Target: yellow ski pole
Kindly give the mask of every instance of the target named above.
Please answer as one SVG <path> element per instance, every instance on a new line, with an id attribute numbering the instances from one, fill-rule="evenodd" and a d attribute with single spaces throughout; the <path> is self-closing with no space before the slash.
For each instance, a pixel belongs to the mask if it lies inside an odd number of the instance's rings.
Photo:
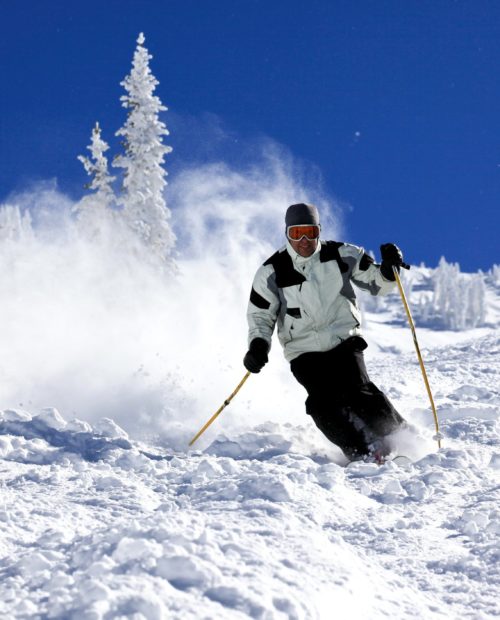
<path id="1" fill-rule="evenodd" d="M 252 373 L 247 372 L 241 381 L 233 392 L 224 402 L 221 406 L 215 413 L 206 423 L 194 437 L 189 443 L 189 446 L 192 446 L 197 440 L 205 431 L 215 420 L 223 410 L 227 406 L 228 406 L 233 398 L 238 392 L 250 375 Z"/>
<path id="2" fill-rule="evenodd" d="M 434 418 L 436 433 L 436 437 L 438 444 L 438 448 L 441 448 L 441 434 L 439 428 L 439 423 L 436 409 L 433 397 L 419 346 L 416 334 L 416 330 L 407 299 L 403 287 L 397 268 L 393 266 L 393 270 L 409 323 L 412 332 L 414 343 L 419 361 L 420 366 L 430 402 Z M 410 266 L 403 265 L 406 269 Z"/>

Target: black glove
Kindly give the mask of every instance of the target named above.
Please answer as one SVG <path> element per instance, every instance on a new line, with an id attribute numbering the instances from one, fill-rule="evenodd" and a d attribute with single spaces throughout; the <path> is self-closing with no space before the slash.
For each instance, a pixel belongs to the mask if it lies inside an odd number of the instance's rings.
<path id="1" fill-rule="evenodd" d="M 249 349 L 244 358 L 243 363 L 247 370 L 253 373 L 258 373 L 268 361 L 268 354 L 270 346 L 267 341 L 261 338 L 254 338 L 250 344 Z"/>
<path id="2" fill-rule="evenodd" d="M 392 243 L 381 244 L 380 249 L 382 262 L 381 263 L 380 270 L 382 274 L 387 280 L 394 281 L 395 277 L 393 270 L 394 265 L 399 273 L 401 267 L 406 265 L 403 262 L 403 255 L 400 249 Z"/>

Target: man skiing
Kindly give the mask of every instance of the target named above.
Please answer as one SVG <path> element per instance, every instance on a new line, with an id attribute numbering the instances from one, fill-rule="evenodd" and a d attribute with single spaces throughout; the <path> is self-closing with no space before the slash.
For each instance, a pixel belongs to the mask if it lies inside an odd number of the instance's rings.
<path id="1" fill-rule="evenodd" d="M 267 362 L 274 326 L 278 325 L 278 337 L 295 378 L 307 390 L 306 411 L 326 437 L 340 448 L 350 460 L 372 455 L 378 460 L 390 451 L 383 439 L 403 424 L 404 420 L 381 391 L 370 380 L 365 366 L 363 352 L 368 345 L 361 335 L 361 318 L 352 284 L 374 295 L 384 295 L 395 288 L 394 266 L 399 270 L 403 262 L 402 253 L 396 245 L 388 243 L 381 246 L 381 265 L 377 264 L 363 249 L 351 244 L 320 240 L 320 221 L 316 206 L 301 203 L 289 206 L 285 218 L 287 243 L 258 269 L 253 282 L 247 314 L 249 329 L 249 348 L 243 363 L 249 372 L 258 373 Z"/>

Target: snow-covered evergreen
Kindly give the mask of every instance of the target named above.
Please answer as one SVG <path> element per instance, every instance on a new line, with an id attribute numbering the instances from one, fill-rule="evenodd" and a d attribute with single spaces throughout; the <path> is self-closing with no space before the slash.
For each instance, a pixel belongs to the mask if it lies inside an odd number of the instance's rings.
<path id="1" fill-rule="evenodd" d="M 97 121 L 92 131 L 91 144 L 87 147 L 91 154 L 91 159 L 85 156 L 79 156 L 78 158 L 82 163 L 87 173 L 91 178 L 91 182 L 87 185 L 88 189 L 94 190 L 98 196 L 102 198 L 105 205 L 110 204 L 115 198 L 112 184 L 116 178 L 110 175 L 108 169 L 108 160 L 104 153 L 109 149 L 109 145 L 101 138 L 101 129 Z"/>
<path id="2" fill-rule="evenodd" d="M 462 331 L 486 325 L 488 305 L 487 285 L 495 286 L 496 271 L 494 266 L 486 275 L 481 271 L 474 273 L 463 273 L 457 263 L 448 263 L 443 256 L 435 269 L 422 265 L 412 267 L 411 271 L 403 271 L 401 275 L 406 296 L 410 303 L 412 313 L 418 325 L 434 329 L 443 329 L 457 331 Z M 364 312 L 379 313 L 394 307 L 392 296 L 399 295 L 397 291 L 387 297 L 372 297 L 362 294 L 357 295 Z M 406 321 L 402 305 L 400 304 L 400 319 Z"/>
<path id="3" fill-rule="evenodd" d="M 0 240 L 5 241 L 9 240 L 22 242 L 32 238 L 33 234 L 32 222 L 30 212 L 27 210 L 23 213 L 17 205 L 6 204 L 1 206 L 0 211 Z"/>
<path id="4" fill-rule="evenodd" d="M 154 93 L 158 82 L 151 72 L 148 62 L 152 57 L 144 46 L 145 36 L 141 33 L 137 41 L 137 47 L 134 54 L 132 70 L 122 83 L 127 94 L 121 97 L 123 107 L 128 110 L 128 117 L 124 126 L 117 131 L 116 135 L 123 138 L 124 153 L 114 159 L 113 166 L 124 169 L 123 193 L 122 202 L 127 223 L 158 258 L 173 265 L 172 253 L 175 243 L 175 236 L 170 225 L 170 213 L 163 194 L 166 183 L 165 177 L 167 174 L 163 166 L 165 155 L 172 151 L 171 147 L 163 144 L 163 137 L 169 134 L 165 124 L 159 118 L 160 112 L 168 110 Z"/>
<path id="5" fill-rule="evenodd" d="M 484 275 L 481 271 L 476 274 L 462 274 L 459 265 L 455 263 L 449 263 L 442 257 L 437 268 L 434 273 L 433 278 L 434 291 L 432 297 L 426 301 L 422 308 L 422 316 L 426 322 L 438 322 L 440 327 L 455 330 L 461 330 L 476 327 L 484 324 L 486 313 Z"/>
<path id="6" fill-rule="evenodd" d="M 108 167 L 108 160 L 104 153 L 109 149 L 109 145 L 102 139 L 100 126 L 97 122 L 92 131 L 91 144 L 87 147 L 91 154 L 91 158 L 82 155 L 78 157 L 91 179 L 86 188 L 94 192 L 83 197 L 77 204 L 74 210 L 77 216 L 80 229 L 92 237 L 99 235 L 105 223 L 112 215 L 109 209 L 116 201 L 112 185 L 116 178 L 110 175 Z"/>
<path id="7" fill-rule="evenodd" d="M 489 271 L 488 274 L 488 278 L 492 283 L 495 286 L 500 287 L 500 265 L 495 264 Z"/>

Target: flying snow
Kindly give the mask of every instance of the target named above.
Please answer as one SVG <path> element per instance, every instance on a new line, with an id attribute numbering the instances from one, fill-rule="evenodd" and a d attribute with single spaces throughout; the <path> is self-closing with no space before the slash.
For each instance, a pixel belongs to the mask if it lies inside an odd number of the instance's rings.
<path id="1" fill-rule="evenodd" d="M 0 385 L 0 401 L 7 407 L 36 411 L 48 406 L 57 407 L 66 418 L 76 417 L 93 422 L 107 415 L 136 437 L 158 436 L 171 445 L 184 446 L 187 439 L 233 390 L 245 371 L 241 361 L 246 350 L 246 308 L 253 275 L 260 263 L 284 242 L 283 211 L 291 201 L 309 198 L 323 208 L 325 229 L 335 236 L 340 228 L 331 215 L 331 203 L 313 187 L 308 187 L 298 167 L 272 149 L 266 149 L 262 161 L 241 172 L 221 162 L 183 170 L 169 188 L 172 223 L 178 239 L 177 276 L 164 273 L 145 262 L 133 239 L 122 230 L 119 235 L 102 224 L 98 239 L 86 237 L 70 217 L 73 204 L 52 185 L 45 184 L 10 200 L 22 213 L 33 212 L 35 229 L 19 224 L 0 247 L 0 259 L 4 276 L 0 313 L 0 329 L 5 355 L 0 365 L 4 379 Z M 239 401 L 238 413 L 226 418 L 229 425 L 244 426 L 268 419 L 269 410 L 274 410 L 277 421 L 290 421 L 302 414 L 304 395 L 292 380 L 279 350 L 275 346 L 268 372 L 249 382 Z"/>

